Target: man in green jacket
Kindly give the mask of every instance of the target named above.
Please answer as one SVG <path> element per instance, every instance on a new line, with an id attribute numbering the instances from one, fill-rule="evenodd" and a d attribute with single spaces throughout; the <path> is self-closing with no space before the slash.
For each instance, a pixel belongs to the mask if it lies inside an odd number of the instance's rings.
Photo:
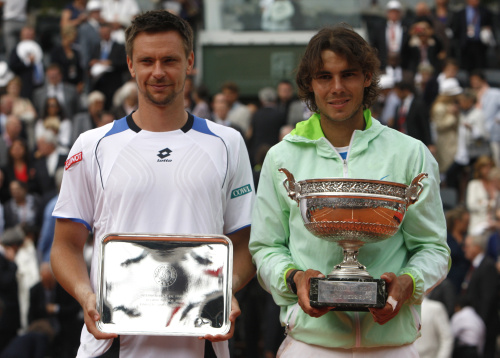
<path id="1" fill-rule="evenodd" d="M 286 326 L 288 334 L 280 349 L 281 357 L 419 357 L 413 343 L 420 333 L 420 305 L 425 294 L 446 277 L 449 261 L 445 221 L 439 193 L 439 173 L 437 163 L 425 145 L 419 141 L 383 125 L 371 116 L 369 108 L 378 94 L 378 73 L 379 63 L 376 53 L 356 32 L 346 26 L 321 29 L 311 40 L 299 66 L 296 79 L 300 95 L 313 113 L 309 120 L 298 123 L 293 131 L 269 151 L 262 169 L 254 212 L 250 246 L 260 282 L 281 308 L 280 321 Z M 409 185 L 418 174 L 424 172 L 429 174 L 419 200 L 409 207 L 397 233 L 385 241 L 363 245 L 358 257 L 373 277 L 385 280 L 389 299 L 384 308 L 370 308 L 370 312 L 333 311 L 328 308 L 311 308 L 309 296 L 310 278 L 323 276 L 342 260 L 342 248 L 335 243 L 323 240 L 311 234 L 305 227 L 297 203 L 289 198 L 282 184 L 286 176 L 278 168 L 285 168 L 294 174 L 296 181 L 309 179 L 338 177 L 383 180 Z M 292 281 L 286 281 L 293 271 Z"/>

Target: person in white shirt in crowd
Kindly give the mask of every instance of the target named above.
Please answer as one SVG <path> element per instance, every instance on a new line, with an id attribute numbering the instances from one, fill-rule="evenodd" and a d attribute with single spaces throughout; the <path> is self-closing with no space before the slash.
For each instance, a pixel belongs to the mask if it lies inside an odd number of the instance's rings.
<path id="1" fill-rule="evenodd" d="M 19 41 L 21 29 L 26 25 L 27 17 L 27 6 L 28 0 L 0 0 L 0 6 L 2 9 L 2 28 L 5 50 L 5 54 L 9 55 L 16 46 Z"/>
<path id="2" fill-rule="evenodd" d="M 454 341 L 447 312 L 444 304 L 438 301 L 425 297 L 422 303 L 421 311 L 422 317 L 422 322 L 421 337 L 416 340 L 416 346 L 420 356 L 420 358 L 451 358 L 452 353 L 453 351 Z"/>
<path id="3" fill-rule="evenodd" d="M 487 135 L 485 131 L 485 118 L 482 109 L 475 106 L 476 100 L 476 93 L 471 89 L 467 87 L 458 97 L 458 104 L 460 108 L 457 143 L 457 148 L 453 162 L 446 173 L 446 185 L 456 190 L 460 202 L 465 198 L 465 189 L 468 179 L 466 169 L 481 155 L 490 155 L 490 149 L 489 142 L 485 139 Z"/>
<path id="4" fill-rule="evenodd" d="M 476 357 L 477 358 L 481 357 L 484 347 L 485 333 L 486 329 L 483 321 L 465 297 L 461 297 L 457 301 L 455 312 L 451 319 L 451 327 L 453 336 L 455 340 L 454 358 L 459 358 L 463 357 L 472 358 Z"/>
<path id="5" fill-rule="evenodd" d="M 112 25 L 112 32 L 111 36 L 113 40 L 121 44 L 125 44 L 125 29 L 130 25 L 132 20 L 140 13 L 140 9 L 136 0 L 101 0 L 102 7 L 101 10 L 101 15 L 105 21 Z"/>
<path id="6" fill-rule="evenodd" d="M 485 117 L 485 127 L 486 131 L 489 135 L 490 144 L 493 158 L 496 166 L 500 166 L 500 89 L 491 87 L 488 82 L 484 73 L 482 70 L 473 70 L 469 77 L 470 86 L 477 92 L 477 102 L 476 106 L 483 110 Z"/>

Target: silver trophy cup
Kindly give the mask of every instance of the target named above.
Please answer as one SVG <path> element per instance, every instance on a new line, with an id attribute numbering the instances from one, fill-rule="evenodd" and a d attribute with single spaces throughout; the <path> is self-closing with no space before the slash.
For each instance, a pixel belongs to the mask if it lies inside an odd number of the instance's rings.
<path id="1" fill-rule="evenodd" d="M 322 239 L 336 243 L 343 248 L 344 257 L 342 262 L 335 266 L 326 278 L 311 278 L 310 300 L 313 307 L 333 307 L 337 310 L 364 311 L 371 307 L 379 308 L 385 305 L 387 294 L 384 280 L 373 278 L 357 258 L 359 250 L 365 243 L 375 243 L 389 238 L 397 232 L 408 207 L 417 201 L 423 189 L 422 180 L 428 176 L 425 172 L 417 175 L 409 186 L 404 184 L 377 180 L 353 179 L 346 178 L 312 179 L 296 182 L 293 175 L 285 168 L 278 169 L 287 176 L 283 184 L 290 198 L 298 203 L 305 227 L 314 235 Z"/>

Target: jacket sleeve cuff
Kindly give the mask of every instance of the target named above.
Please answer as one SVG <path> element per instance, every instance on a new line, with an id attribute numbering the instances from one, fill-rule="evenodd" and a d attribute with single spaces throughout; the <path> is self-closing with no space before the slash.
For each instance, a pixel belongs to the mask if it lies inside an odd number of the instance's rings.
<path id="1" fill-rule="evenodd" d="M 422 302 L 424 294 L 423 281 L 418 271 L 412 268 L 403 268 L 398 272 L 398 276 L 406 274 L 412 278 L 413 284 L 413 290 L 412 294 L 408 300 L 408 304 L 419 304 Z"/>

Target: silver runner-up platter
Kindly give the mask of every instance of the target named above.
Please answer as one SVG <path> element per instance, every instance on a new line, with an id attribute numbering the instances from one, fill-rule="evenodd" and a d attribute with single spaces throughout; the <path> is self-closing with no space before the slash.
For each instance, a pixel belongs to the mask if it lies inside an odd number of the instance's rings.
<path id="1" fill-rule="evenodd" d="M 360 248 L 366 243 L 376 243 L 389 238 L 397 232 L 409 206 L 417 201 L 424 187 L 421 181 L 429 175 L 423 172 L 414 178 L 409 186 L 401 183 L 373 180 L 342 178 L 308 179 L 296 182 L 293 175 L 285 167 L 278 170 L 286 175 L 283 184 L 290 198 L 298 203 L 304 224 L 308 231 L 320 238 L 337 244 L 343 249 L 344 259 L 324 278 L 311 278 L 310 302 L 313 307 L 332 307 L 336 310 L 353 311 L 365 311 L 369 308 L 380 308 L 385 306 L 387 297 L 385 281 L 381 279 L 374 279 L 363 265 L 357 259 Z"/>
<path id="2" fill-rule="evenodd" d="M 146 335 L 197 336 L 225 334 L 230 330 L 229 316 L 231 308 L 232 286 L 232 242 L 224 235 L 181 235 L 109 233 L 102 238 L 98 269 L 98 286 L 96 290 L 97 309 L 101 317 L 97 324 L 98 329 L 103 332 L 127 335 Z"/>

